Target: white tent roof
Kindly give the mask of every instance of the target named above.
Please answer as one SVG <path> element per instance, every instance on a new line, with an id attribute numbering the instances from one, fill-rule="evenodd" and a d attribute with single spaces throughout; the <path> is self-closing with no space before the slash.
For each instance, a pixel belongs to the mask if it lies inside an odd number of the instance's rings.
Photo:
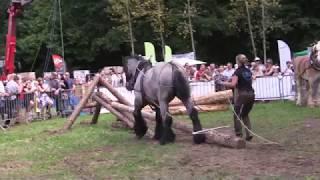
<path id="1" fill-rule="evenodd" d="M 183 66 L 187 63 L 189 64 L 187 65 L 194 65 L 201 64 L 205 64 L 207 63 L 202 61 L 196 60 L 195 60 L 187 58 L 176 58 L 178 59 L 172 58 L 172 62 L 180 65 Z"/>

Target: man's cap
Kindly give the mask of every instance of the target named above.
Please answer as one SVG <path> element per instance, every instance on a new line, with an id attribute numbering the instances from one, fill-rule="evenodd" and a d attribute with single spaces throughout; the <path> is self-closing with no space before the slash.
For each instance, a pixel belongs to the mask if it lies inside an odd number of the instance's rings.
<path id="1" fill-rule="evenodd" d="M 254 61 L 260 61 L 261 59 L 259 57 L 255 57 Z"/>

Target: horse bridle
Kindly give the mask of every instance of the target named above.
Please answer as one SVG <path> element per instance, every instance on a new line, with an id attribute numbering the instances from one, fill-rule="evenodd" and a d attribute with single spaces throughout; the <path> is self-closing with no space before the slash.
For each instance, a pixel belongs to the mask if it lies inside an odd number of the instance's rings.
<path id="1" fill-rule="evenodd" d="M 152 66 L 151 65 L 149 61 L 140 61 L 138 65 L 134 74 L 133 78 L 131 78 L 129 82 L 130 82 L 133 87 L 134 85 L 135 84 L 137 79 L 140 72 L 146 72 L 147 68 L 146 69 L 147 65 L 148 65 Z"/>
<path id="2" fill-rule="evenodd" d="M 315 60 L 314 59 L 314 54 L 318 54 L 313 52 L 312 52 L 310 56 L 310 63 L 312 67 L 316 70 L 320 71 L 320 63 Z"/>

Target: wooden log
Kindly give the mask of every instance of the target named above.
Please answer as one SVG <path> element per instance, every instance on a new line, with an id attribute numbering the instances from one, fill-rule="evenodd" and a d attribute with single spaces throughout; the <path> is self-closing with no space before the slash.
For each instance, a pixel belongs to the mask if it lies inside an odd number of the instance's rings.
<path id="1" fill-rule="evenodd" d="M 90 102 L 92 103 L 88 103 L 83 107 L 86 108 L 93 108 L 97 107 L 97 102 Z"/>
<path id="2" fill-rule="evenodd" d="M 135 121 L 133 115 L 134 108 L 131 106 L 124 106 L 126 105 L 121 106 L 123 105 L 119 103 L 117 104 L 123 108 L 126 108 L 131 107 L 131 110 L 127 111 L 122 111 L 120 107 L 120 110 L 118 111 L 120 111 L 126 116 L 133 122 Z M 97 92 L 96 95 L 106 102 L 111 105 L 114 102 L 104 94 L 100 92 Z M 144 118 L 146 121 L 148 125 L 153 125 L 154 127 L 154 120 L 153 120 L 155 116 L 151 116 L 147 117 L 144 117 Z M 116 106 L 115 108 L 117 109 Z"/>
<path id="3" fill-rule="evenodd" d="M 210 131 L 210 133 L 206 133 L 206 138 L 207 136 L 206 142 L 210 144 L 218 144 L 223 146 L 228 147 L 239 149 L 242 149 L 246 147 L 246 143 L 244 139 L 234 136 L 227 134 L 222 133 L 217 131 Z"/>
<path id="4" fill-rule="evenodd" d="M 75 109 L 72 113 L 68 118 L 68 119 L 65 124 L 63 128 L 63 130 L 66 130 L 71 129 L 72 126 L 76 120 L 79 115 L 81 111 L 84 107 L 88 101 L 88 100 L 93 92 L 98 83 L 100 79 L 100 75 L 98 74 L 96 74 L 93 80 L 90 84 L 87 92 L 80 101 L 78 105 L 77 105 Z"/>
<path id="5" fill-rule="evenodd" d="M 113 114 L 120 120 L 124 122 L 129 128 L 133 129 L 134 128 L 134 124 L 129 118 L 119 111 L 111 106 L 111 105 L 106 102 L 98 96 L 96 95 L 98 94 L 93 94 L 92 98 L 108 110 Z M 151 138 L 152 138 L 154 134 L 153 130 L 152 130 L 149 128 L 147 132 L 147 136 Z M 133 117 L 130 118 L 133 119 Z M 131 115 L 132 117 L 132 114 Z"/>
<path id="6" fill-rule="evenodd" d="M 100 84 L 107 88 L 119 101 L 120 102 L 123 104 L 131 106 L 133 105 L 124 97 L 114 88 L 113 88 L 111 84 L 106 80 L 101 77 L 100 80 Z"/>
<path id="7" fill-rule="evenodd" d="M 214 92 L 207 95 L 206 96 L 194 97 L 192 99 L 196 105 L 216 104 L 227 104 L 229 99 L 233 96 L 232 90 L 225 90 L 227 91 Z M 169 104 L 169 106 L 176 106 L 183 105 L 183 104 L 178 98 L 174 98 Z"/>
<path id="8" fill-rule="evenodd" d="M 125 123 L 128 127 L 133 128 L 133 122 L 132 122 L 125 116 L 120 112 L 112 107 L 112 106 L 104 101 L 95 94 L 93 94 L 92 97 L 94 100 L 100 104 L 114 115 L 119 119 Z"/>
<path id="9" fill-rule="evenodd" d="M 194 107 L 199 111 L 197 112 L 210 112 L 225 111 L 229 109 L 229 105 L 227 104 L 222 104 L 216 105 L 212 104 L 214 105 L 198 105 Z M 187 113 L 187 111 L 185 107 L 183 106 L 171 106 L 173 107 L 169 107 L 169 110 L 170 114 L 175 115 L 182 115 Z"/>
<path id="10" fill-rule="evenodd" d="M 244 148 L 246 143 L 243 139 L 227 134 L 222 133 L 217 131 L 214 131 L 214 132 L 208 135 L 207 136 L 206 134 L 207 138 L 206 142 L 210 144 L 217 144 L 228 147 L 240 149 L 240 148 Z M 192 134 L 193 132 L 193 128 L 191 125 L 178 121 L 173 121 L 172 127 L 188 134 Z M 128 106 L 121 104 L 117 102 L 113 102 L 112 101 L 111 106 L 120 111 L 127 111 L 132 113 L 133 111 L 133 107 Z M 142 112 L 143 117 L 147 118 L 151 120 L 155 121 L 155 113 L 151 113 L 143 111 Z"/>
<path id="11" fill-rule="evenodd" d="M 95 109 L 91 123 L 92 124 L 97 124 L 98 120 L 101 110 L 101 104 L 98 104 Z"/>

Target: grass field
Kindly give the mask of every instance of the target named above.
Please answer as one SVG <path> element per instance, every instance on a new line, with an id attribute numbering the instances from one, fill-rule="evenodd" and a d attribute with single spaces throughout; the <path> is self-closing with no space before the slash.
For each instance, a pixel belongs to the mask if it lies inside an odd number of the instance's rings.
<path id="1" fill-rule="evenodd" d="M 63 126 L 65 119 L 60 119 L 37 122 L 26 125 L 15 126 L 6 132 L 1 132 L 0 139 L 0 179 L 135 179 L 153 179 L 157 178 L 166 179 L 232 179 L 236 178 L 243 179 L 260 177 L 264 179 L 282 179 L 301 178 L 312 179 L 320 178 L 320 109 L 300 108 L 289 102 L 276 102 L 255 105 L 251 117 L 254 131 L 263 136 L 290 148 L 262 148 L 266 146 L 255 146 L 261 142 L 255 139 L 253 145 L 249 149 L 239 150 L 224 148 L 213 145 L 192 145 L 191 136 L 189 141 L 178 141 L 177 143 L 161 146 L 149 139 L 136 140 L 131 131 L 124 129 L 116 129 L 111 127 L 114 117 L 107 115 L 101 116 L 98 124 L 92 126 L 80 124 L 79 121 L 90 120 L 89 116 L 82 116 L 74 126 L 72 131 L 58 135 L 49 134 L 49 131 L 58 129 Z M 223 125 L 232 125 L 232 112 L 220 112 L 216 113 L 203 113 L 200 117 L 205 127 L 215 127 Z M 253 167 L 257 167 L 256 170 L 247 170 Z M 238 165 L 231 161 L 237 161 Z"/>

